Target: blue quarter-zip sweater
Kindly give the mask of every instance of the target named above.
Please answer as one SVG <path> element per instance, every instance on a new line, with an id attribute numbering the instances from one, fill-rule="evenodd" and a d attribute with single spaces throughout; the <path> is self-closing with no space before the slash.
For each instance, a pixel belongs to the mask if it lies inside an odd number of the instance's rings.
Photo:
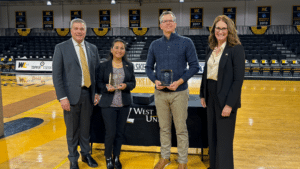
<path id="1" fill-rule="evenodd" d="M 184 83 L 178 87 L 176 91 L 182 91 L 188 88 L 187 81 L 195 74 L 199 71 L 199 65 L 195 47 L 191 39 L 186 37 L 181 36 L 176 33 L 172 33 L 169 40 L 164 36 L 152 42 L 149 48 L 148 53 L 146 65 L 146 71 L 147 75 L 152 82 L 155 83 L 155 79 L 161 81 L 160 76 L 161 78 L 161 69 L 171 69 L 173 72 L 173 81 L 178 81 L 181 77 L 184 81 Z M 188 63 L 189 68 L 186 67 Z M 155 68 L 155 73 L 154 71 Z"/>

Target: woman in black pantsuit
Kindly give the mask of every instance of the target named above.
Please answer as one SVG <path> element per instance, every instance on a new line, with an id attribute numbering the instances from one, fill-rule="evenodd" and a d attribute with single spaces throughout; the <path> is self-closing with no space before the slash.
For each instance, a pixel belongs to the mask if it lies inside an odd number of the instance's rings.
<path id="1" fill-rule="evenodd" d="M 237 109 L 241 107 L 241 90 L 244 78 L 245 60 L 244 50 L 237 35 L 234 22 L 231 19 L 224 15 L 220 15 L 215 20 L 211 29 L 209 39 L 209 47 L 207 51 L 206 56 L 204 71 L 200 88 L 200 96 L 203 107 L 207 107 L 208 133 L 208 137 L 210 161 L 210 169 L 234 169 L 233 150 L 233 143 L 235 128 Z"/>
<path id="2" fill-rule="evenodd" d="M 136 85 L 136 83 L 133 64 L 127 60 L 126 51 L 126 42 L 120 39 L 117 39 L 112 42 L 111 52 L 107 61 L 100 64 L 100 69 L 98 72 L 98 81 L 97 85 L 102 95 L 99 105 L 100 105 L 106 131 L 105 140 L 105 155 L 106 159 L 107 169 L 121 169 L 122 167 L 119 157 L 125 130 L 125 126 L 129 112 L 129 107 L 131 103 L 131 95 L 130 91 L 134 89 Z"/>

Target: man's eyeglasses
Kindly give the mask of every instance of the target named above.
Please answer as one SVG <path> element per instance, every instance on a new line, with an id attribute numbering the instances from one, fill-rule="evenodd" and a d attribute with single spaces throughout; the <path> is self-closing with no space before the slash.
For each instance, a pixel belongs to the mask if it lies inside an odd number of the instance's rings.
<path id="1" fill-rule="evenodd" d="M 225 28 L 216 27 L 216 30 L 219 31 L 226 31 L 228 29 L 224 27 Z"/>
<path id="2" fill-rule="evenodd" d="M 161 23 L 167 23 L 167 22 L 171 23 L 175 22 L 172 20 L 162 20 Z"/>

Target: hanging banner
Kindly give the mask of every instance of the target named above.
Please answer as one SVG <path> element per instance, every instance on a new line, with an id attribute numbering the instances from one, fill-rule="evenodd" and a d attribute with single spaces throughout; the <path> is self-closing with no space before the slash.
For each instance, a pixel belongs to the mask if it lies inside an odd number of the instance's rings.
<path id="1" fill-rule="evenodd" d="M 111 27 L 111 11 L 109 10 L 99 10 L 99 26 L 100 28 L 104 28 Z"/>
<path id="2" fill-rule="evenodd" d="M 22 36 L 28 36 L 30 34 L 31 30 L 31 28 L 27 28 L 23 29 L 16 29 L 19 35 Z"/>
<path id="3" fill-rule="evenodd" d="M 236 7 L 224 7 L 223 10 L 223 14 L 232 19 L 235 24 L 236 24 Z"/>
<path id="4" fill-rule="evenodd" d="M 71 20 L 75 19 L 79 19 L 77 18 L 82 19 L 82 11 L 80 10 L 71 10 L 71 14 L 70 17 L 71 15 Z"/>
<path id="5" fill-rule="evenodd" d="M 130 9 L 129 12 L 129 25 L 130 29 L 132 27 L 141 27 L 141 17 L 140 13 L 141 15 L 141 10 L 139 9 Z"/>
<path id="6" fill-rule="evenodd" d="M 143 36 L 148 32 L 149 28 L 146 27 L 142 28 L 138 27 L 140 28 L 131 28 L 131 29 L 136 36 Z"/>
<path id="7" fill-rule="evenodd" d="M 261 7 L 258 7 L 257 10 L 257 26 L 271 25 L 271 6 L 265 6 Z"/>
<path id="8" fill-rule="evenodd" d="M 56 28 L 55 30 L 58 35 L 61 36 L 67 36 L 69 34 L 70 30 L 69 28 Z"/>
<path id="9" fill-rule="evenodd" d="M 190 13 L 190 28 L 193 29 L 199 29 L 203 27 L 203 8 L 191 8 Z"/>
<path id="10" fill-rule="evenodd" d="M 16 28 L 27 28 L 26 17 L 26 11 L 17 11 L 15 12 Z"/>
<path id="11" fill-rule="evenodd" d="M 94 33 L 98 36 L 104 36 L 109 32 L 110 28 L 94 28 L 92 29 Z"/>
<path id="12" fill-rule="evenodd" d="M 42 12 L 43 18 L 43 29 L 46 30 L 53 30 L 54 28 L 54 17 L 53 19 L 54 15 L 52 10 L 50 11 L 44 11 Z"/>
<path id="13" fill-rule="evenodd" d="M 256 35 L 261 35 L 265 34 L 267 30 L 270 26 L 253 26 L 249 27 L 252 33 Z"/>
<path id="14" fill-rule="evenodd" d="M 171 11 L 171 8 L 167 8 L 165 9 L 159 9 L 159 13 L 158 18 L 159 18 L 161 14 L 165 11 Z M 158 20 L 158 26 L 160 29 L 160 20 Z"/>
<path id="15" fill-rule="evenodd" d="M 299 25 L 300 25 L 300 6 L 293 6 L 293 14 L 292 25 L 296 26 Z"/>

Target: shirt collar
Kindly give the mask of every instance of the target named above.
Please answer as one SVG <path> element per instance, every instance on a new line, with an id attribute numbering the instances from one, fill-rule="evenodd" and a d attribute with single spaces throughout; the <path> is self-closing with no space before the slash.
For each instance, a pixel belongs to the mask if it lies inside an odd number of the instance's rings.
<path id="1" fill-rule="evenodd" d="M 175 33 L 171 33 L 169 41 L 170 40 L 171 40 L 175 39 L 178 35 L 176 32 Z M 169 40 L 163 35 L 164 40 L 167 41 Z"/>
<path id="2" fill-rule="evenodd" d="M 220 49 L 223 51 L 227 43 L 228 42 L 224 42 L 221 46 Z M 214 50 L 216 50 L 217 47 L 216 46 Z"/>
<path id="3" fill-rule="evenodd" d="M 74 46 L 78 46 L 78 43 L 72 38 L 71 38 L 74 45 Z M 82 47 L 83 47 L 85 43 L 84 44 L 84 40 L 80 43 Z"/>

